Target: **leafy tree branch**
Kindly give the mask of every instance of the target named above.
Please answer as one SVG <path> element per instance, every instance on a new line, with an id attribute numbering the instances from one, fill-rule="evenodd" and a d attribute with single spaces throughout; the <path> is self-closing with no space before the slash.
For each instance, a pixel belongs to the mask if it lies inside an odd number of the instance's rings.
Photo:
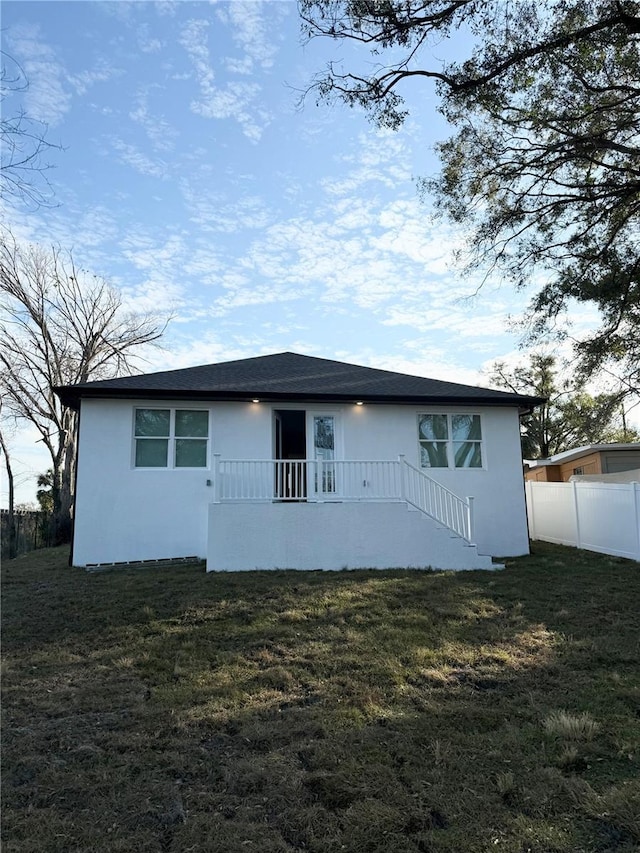
<path id="1" fill-rule="evenodd" d="M 495 362 L 491 369 L 489 379 L 492 385 L 516 393 L 546 397 L 546 401 L 522 421 L 522 443 L 523 457 L 527 459 L 542 459 L 570 449 L 594 443 L 637 441 L 640 437 L 635 430 L 627 428 L 622 407 L 626 390 L 621 388 L 612 393 L 603 393 L 593 396 L 585 392 L 580 383 L 560 379 L 555 356 L 534 352 L 525 364 L 511 368 L 503 362 Z"/>
<path id="2" fill-rule="evenodd" d="M 640 218 L 640 3 L 635 0 L 523 0 L 517 3 L 474 0 L 300 0 L 302 28 L 308 38 L 323 37 L 360 43 L 377 63 L 364 73 L 332 64 L 316 76 L 308 90 L 320 100 L 337 100 L 365 109 L 376 123 L 397 130 L 409 113 L 402 93 L 421 79 L 432 79 L 440 100 L 439 110 L 451 125 L 451 135 L 436 146 L 442 166 L 440 174 L 420 181 L 420 191 L 435 202 L 436 209 L 470 234 L 464 255 L 468 270 L 510 281 L 515 288 L 536 287 L 528 313 L 533 340 L 560 326 L 568 327 L 576 304 L 596 305 L 602 322 L 575 347 L 585 376 L 607 363 L 638 386 L 640 323 L 639 230 Z M 459 32 L 467 34 L 468 54 L 457 62 L 437 63 L 430 54 L 434 44 Z"/>

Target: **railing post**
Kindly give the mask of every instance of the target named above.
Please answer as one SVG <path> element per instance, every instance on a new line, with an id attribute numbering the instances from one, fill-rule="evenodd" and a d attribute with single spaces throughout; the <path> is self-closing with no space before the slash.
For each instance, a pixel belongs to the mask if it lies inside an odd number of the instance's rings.
<path id="1" fill-rule="evenodd" d="M 213 493 L 213 503 L 220 503 L 221 499 L 220 465 L 220 461 L 221 453 L 214 453 L 213 458 L 214 462 L 213 469 L 213 484 L 214 488 Z"/>
<path id="2" fill-rule="evenodd" d="M 466 499 L 467 503 L 468 540 L 469 544 L 474 544 L 475 535 L 474 534 L 475 521 L 474 512 L 474 497 L 468 495 Z"/>
<path id="3" fill-rule="evenodd" d="M 305 460 L 305 470 L 307 494 L 307 500 L 313 502 L 317 500 L 316 494 L 317 464 L 315 459 Z"/>
<path id="4" fill-rule="evenodd" d="M 400 474 L 400 480 L 399 484 L 400 490 L 400 494 L 399 496 L 401 500 L 406 500 L 405 477 L 405 454 L 399 454 L 398 459 Z"/>

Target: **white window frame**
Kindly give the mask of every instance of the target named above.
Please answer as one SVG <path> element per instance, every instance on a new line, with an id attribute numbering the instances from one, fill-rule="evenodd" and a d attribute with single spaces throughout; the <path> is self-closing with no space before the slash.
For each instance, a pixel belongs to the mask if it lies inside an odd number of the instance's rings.
<path id="1" fill-rule="evenodd" d="M 416 421 L 418 437 L 418 468 L 423 471 L 442 471 L 446 470 L 457 471 L 479 471 L 486 470 L 486 453 L 484 419 L 479 412 L 439 411 L 418 411 Z M 440 440 L 434 439 L 436 443 L 446 444 L 447 466 L 437 467 L 422 467 L 422 440 L 420 436 L 420 418 L 425 416 L 443 416 L 447 418 L 447 439 Z M 459 415 L 479 418 L 481 438 L 466 440 L 470 443 L 474 443 L 480 445 L 481 466 L 455 466 L 455 458 L 454 445 L 462 442 L 453 440 L 452 418 Z"/>
<path id="2" fill-rule="evenodd" d="M 208 407 L 188 405 L 141 404 L 133 406 L 132 419 L 132 441 L 131 468 L 140 471 L 204 471 L 210 469 L 211 461 L 211 412 Z M 169 411 L 169 436 L 147 437 L 163 439 L 168 441 L 167 454 L 167 464 L 163 466 L 140 466 L 136 464 L 136 447 L 138 439 L 144 441 L 148 439 L 141 436 L 136 436 L 136 412 L 143 410 Z M 207 437 L 201 437 L 175 436 L 176 411 L 202 411 L 207 413 Z M 204 466 L 179 466 L 175 465 L 176 439 L 185 440 L 195 440 L 206 441 L 206 460 Z"/>

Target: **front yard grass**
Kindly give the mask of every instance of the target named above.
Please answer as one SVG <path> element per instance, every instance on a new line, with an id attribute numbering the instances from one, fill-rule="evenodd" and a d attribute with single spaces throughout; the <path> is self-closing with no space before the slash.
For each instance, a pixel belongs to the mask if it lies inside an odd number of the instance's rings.
<path id="1" fill-rule="evenodd" d="M 504 572 L 386 572 L 205 574 L 201 567 L 121 569 L 91 574 L 67 567 L 64 548 L 37 552 L 6 563 L 3 569 L 3 850 L 7 853 L 122 851 L 174 853 L 290 853 L 294 851 L 365 853 L 630 853 L 640 846 L 640 564 L 538 543 L 531 557 L 508 560 Z"/>

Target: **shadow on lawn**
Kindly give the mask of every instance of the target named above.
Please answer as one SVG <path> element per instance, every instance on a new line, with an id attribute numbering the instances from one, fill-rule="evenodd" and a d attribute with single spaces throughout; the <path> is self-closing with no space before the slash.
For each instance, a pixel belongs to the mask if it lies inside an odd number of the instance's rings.
<path id="1" fill-rule="evenodd" d="M 5 698 L 6 838 L 7 851 L 80 850 L 108 850 L 291 851 L 398 853 L 499 850 L 512 852 L 631 851 L 639 836 L 627 784 L 634 776 L 632 702 L 637 690 L 637 612 L 630 589 L 639 579 L 633 564 L 543 546 L 532 558 L 512 561 L 505 572 L 464 574 L 395 572 L 204 574 L 197 569 L 116 571 L 95 576 L 67 569 L 56 572 L 9 565 L 4 605 L 7 612 Z M 543 722 L 553 710 L 590 712 L 601 727 L 593 741 L 568 741 L 546 734 Z"/>

